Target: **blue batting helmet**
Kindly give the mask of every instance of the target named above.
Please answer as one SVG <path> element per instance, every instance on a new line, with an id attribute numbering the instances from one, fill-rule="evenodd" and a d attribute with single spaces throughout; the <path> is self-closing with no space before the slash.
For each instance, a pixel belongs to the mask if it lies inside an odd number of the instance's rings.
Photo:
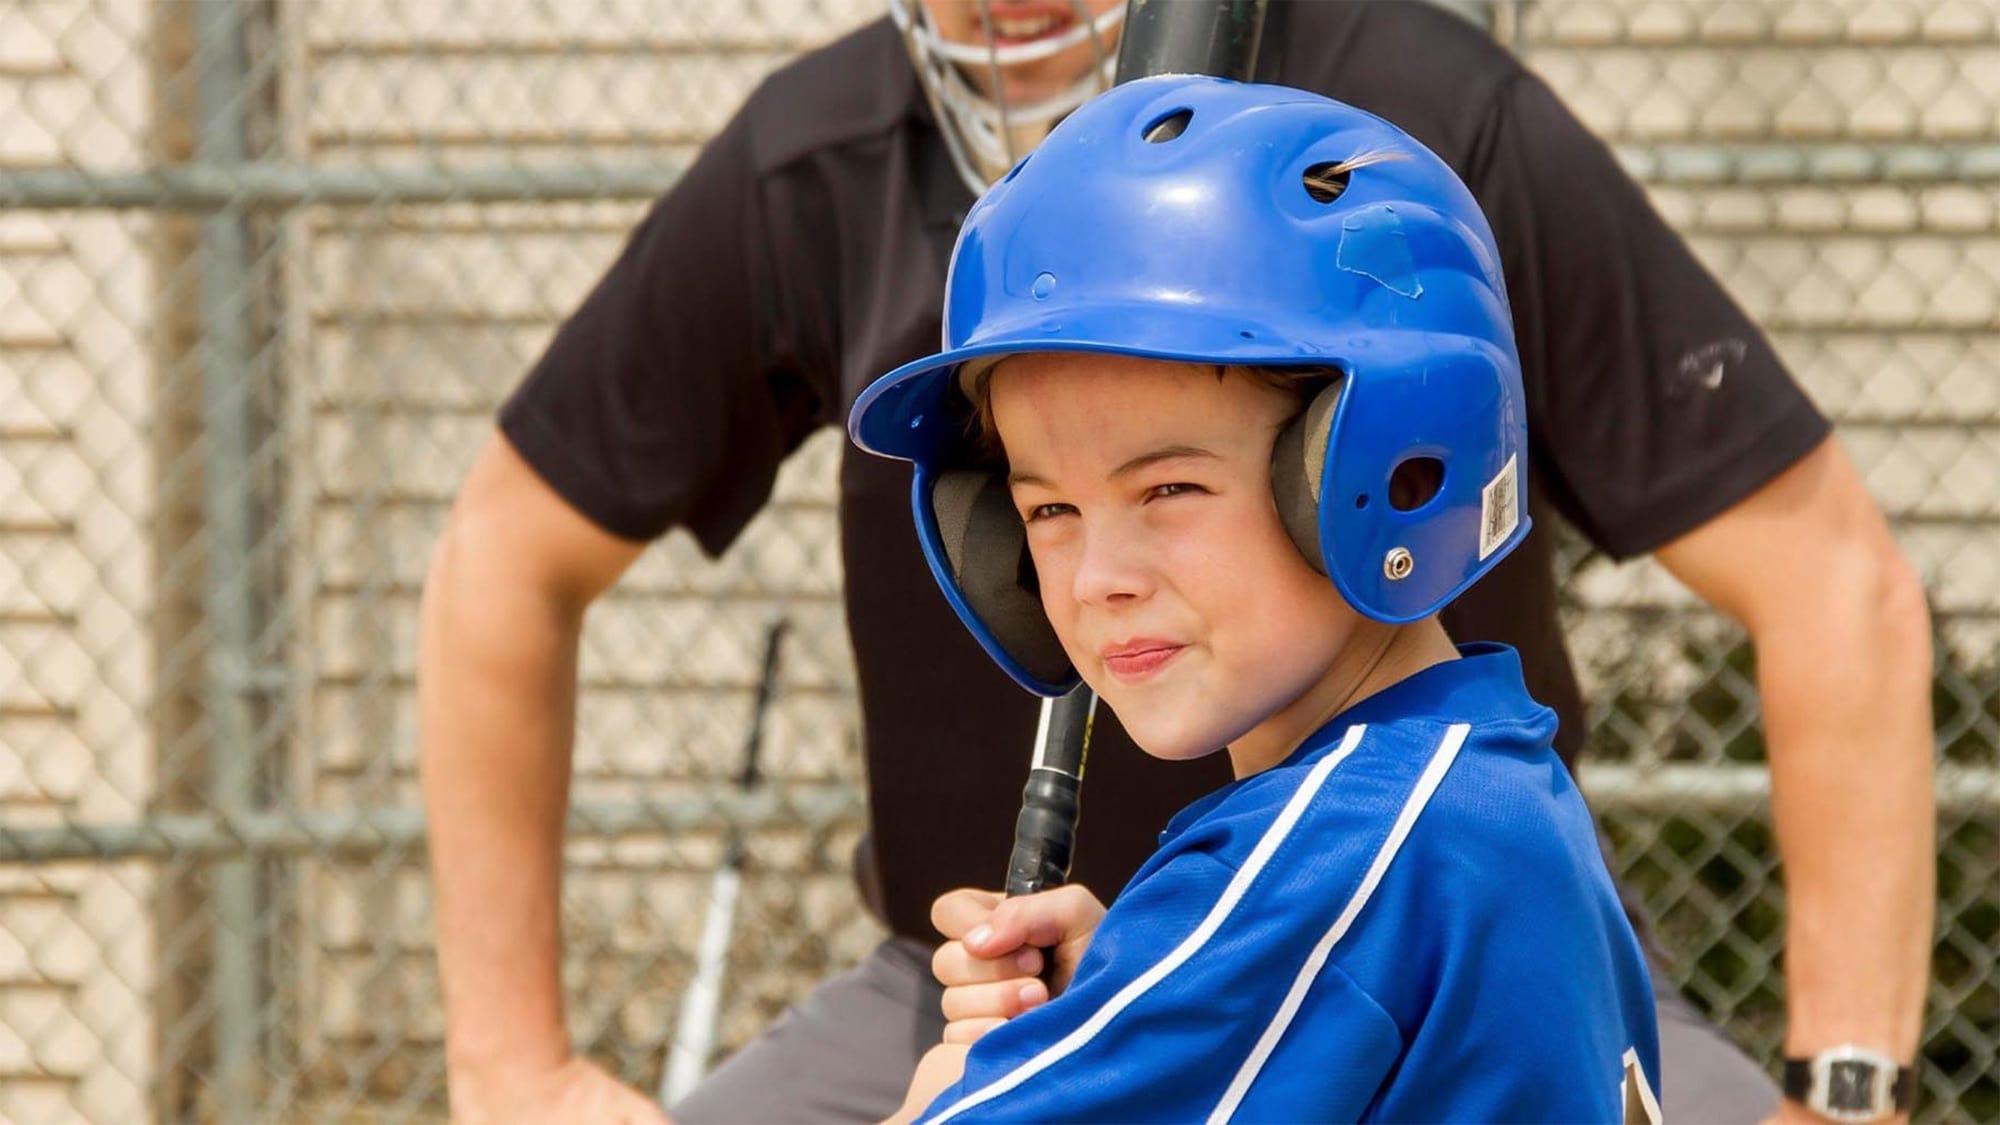
<path id="1" fill-rule="evenodd" d="M 957 372 L 965 362 L 1024 352 L 1085 351 L 1208 364 L 1325 367 L 1341 373 L 1280 436 L 1273 457 L 1273 491 L 1292 538 L 1359 614 L 1395 624 L 1440 610 L 1525 538 L 1525 411 L 1519 364 L 1496 246 L 1475 200 L 1442 159 L 1383 119 L 1307 91 L 1202 77 L 1164 76 L 1124 84 L 1080 107 L 984 196 L 969 214 L 952 256 L 943 326 L 944 350 L 883 375 L 858 398 L 850 417 L 851 438 L 866 451 L 914 461 L 913 510 L 926 558 L 952 606 L 996 662 L 1031 691 L 1058 695 L 1078 682 L 1040 607 L 1021 526 L 1003 480 L 974 456 Z M 1434 490 L 1412 506 L 1391 500 L 1391 480 L 1418 463 Z"/>

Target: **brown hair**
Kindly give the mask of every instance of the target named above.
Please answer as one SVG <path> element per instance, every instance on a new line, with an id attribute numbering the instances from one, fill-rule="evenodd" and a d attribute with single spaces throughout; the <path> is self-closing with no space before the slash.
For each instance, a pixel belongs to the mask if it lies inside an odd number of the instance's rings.
<path id="1" fill-rule="evenodd" d="M 1259 384 L 1292 396 L 1296 410 L 1303 410 L 1313 394 L 1328 384 L 1343 377 L 1340 368 L 1324 365 L 1290 366 L 1211 364 L 1218 380 L 1226 378 L 1231 371 L 1239 372 Z M 961 370 L 957 380 L 960 391 L 971 406 L 969 425 L 972 439 L 980 454 L 1004 459 L 992 410 L 991 379 L 999 364 L 997 360 Z"/>

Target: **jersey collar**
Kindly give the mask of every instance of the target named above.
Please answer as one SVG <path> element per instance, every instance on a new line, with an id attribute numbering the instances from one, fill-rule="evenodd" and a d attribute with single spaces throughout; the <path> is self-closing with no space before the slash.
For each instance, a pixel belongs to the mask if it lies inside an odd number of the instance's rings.
<path id="1" fill-rule="evenodd" d="M 1554 712 L 1534 700 L 1527 691 L 1518 652 L 1510 646 L 1492 641 L 1457 645 L 1459 657 L 1424 669 L 1352 705 L 1317 730 L 1272 770 L 1308 766 L 1338 746 L 1349 729 L 1356 725 L 1419 721 L 1443 725 L 1461 722 L 1473 724 L 1476 730 L 1511 725 L 1527 740 L 1546 744 L 1554 736 L 1558 721 Z M 1238 788 L 1264 774 L 1233 781 L 1187 805 L 1171 819 L 1159 840 L 1164 844 L 1213 809 Z"/>

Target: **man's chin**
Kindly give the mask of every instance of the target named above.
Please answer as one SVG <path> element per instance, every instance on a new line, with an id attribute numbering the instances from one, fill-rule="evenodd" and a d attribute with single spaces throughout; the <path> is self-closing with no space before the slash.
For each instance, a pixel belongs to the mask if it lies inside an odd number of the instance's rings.
<path id="1" fill-rule="evenodd" d="M 1087 69 L 1066 74 L 1060 72 L 1043 75 L 1007 75 L 1003 84 L 1010 106 L 1033 105 L 1054 98 L 1067 92 L 1089 75 Z"/>

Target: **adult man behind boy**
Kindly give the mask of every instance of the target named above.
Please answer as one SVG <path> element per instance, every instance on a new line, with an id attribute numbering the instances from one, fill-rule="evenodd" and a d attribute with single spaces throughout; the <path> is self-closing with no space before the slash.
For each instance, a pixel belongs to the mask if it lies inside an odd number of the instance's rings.
<path id="1" fill-rule="evenodd" d="M 718 553 L 765 501 L 777 462 L 812 431 L 839 418 L 866 378 L 935 347 L 943 261 L 969 199 L 894 27 L 881 22 L 800 60 L 768 81 L 649 218 L 510 403 L 456 505 L 427 583 L 421 688 L 453 1101 L 467 1115 L 516 1113 L 611 1081 L 571 1055 L 559 985 L 557 896 L 577 642 L 583 611 L 659 533 L 680 525 Z M 1325 93 L 1395 120 L 1444 157 L 1472 186 L 1494 227 L 1508 276 L 1536 437 L 1533 512 L 1562 514 L 1611 554 L 1657 553 L 1695 591 L 1745 624 L 1756 644 L 1788 894 L 1789 1054 L 1856 1042 L 1910 1060 L 1918 1034 L 1932 905 L 1928 626 L 1920 587 L 1843 452 L 1763 340 L 1547 89 L 1477 30 L 1418 4 L 1273 4 L 1260 77 Z M 856 455 L 841 468 L 848 611 L 862 688 L 880 906 L 898 937 L 722 1070 L 685 1108 L 688 1118 L 887 1113 L 936 1017 L 926 968 L 930 902 L 950 886 L 988 884 L 1005 850 L 1035 710 L 961 633 L 911 551 L 906 472 Z M 1445 619 L 1458 636 L 1505 639 L 1523 652 L 1530 689 L 1562 714 L 1561 750 L 1579 747 L 1584 714 L 1556 621 L 1549 537 L 1542 531 Z M 1117 887 L 1170 813 L 1208 782 L 1153 770 L 1103 723 L 1078 879 Z M 1663 1047 L 1667 1113 L 1721 1119 L 1765 1113 L 1776 1095 L 1756 1069 L 1667 996 Z M 1089 73 L 1088 44 L 1002 74 L 1001 96 L 1042 97 Z M 978 0 L 928 0 L 942 36 L 977 27 Z M 944 785 L 934 755 L 944 737 L 964 744 Z M 1073 32 L 1036 11 L 1042 39 Z M 992 0 L 998 16 L 1019 16 L 1028 5 Z"/>

